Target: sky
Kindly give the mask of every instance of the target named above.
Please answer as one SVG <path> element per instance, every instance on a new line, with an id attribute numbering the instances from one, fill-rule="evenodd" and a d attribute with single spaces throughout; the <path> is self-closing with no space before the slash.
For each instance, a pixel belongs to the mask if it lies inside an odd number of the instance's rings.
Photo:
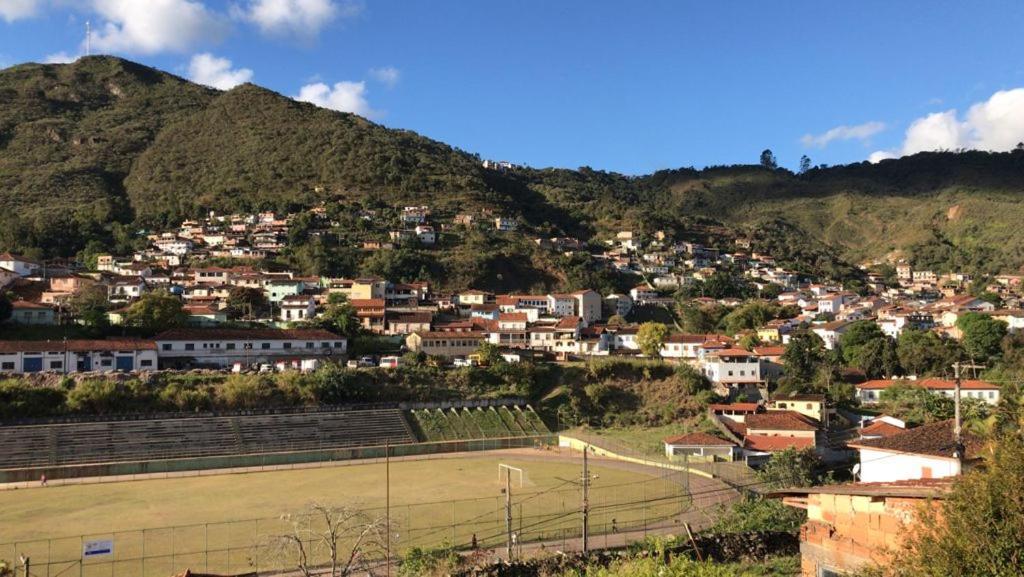
<path id="1" fill-rule="evenodd" d="M 409 129 L 488 158 L 536 166 L 589 167 L 637 175 L 669 167 L 756 163 L 762 149 L 772 148 L 781 165 L 795 168 L 804 154 L 816 165 L 875 161 L 925 150 L 970 148 L 1007 151 L 1024 138 L 1024 0 L 859 0 L 851 3 L 832 0 L 639 0 L 635 3 L 610 0 L 27 0 L 0 0 L 0 68 L 27 61 L 69 62 L 85 52 L 86 22 L 91 23 L 91 53 L 123 56 L 224 90 L 247 80 L 298 99 L 365 116 L 388 127 Z"/>

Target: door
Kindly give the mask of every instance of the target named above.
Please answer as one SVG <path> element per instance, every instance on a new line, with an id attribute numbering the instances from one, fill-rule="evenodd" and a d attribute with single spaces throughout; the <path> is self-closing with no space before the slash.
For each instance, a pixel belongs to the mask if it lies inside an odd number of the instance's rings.
<path id="1" fill-rule="evenodd" d="M 116 370 L 129 372 L 133 370 L 134 366 L 133 357 L 129 356 L 117 356 L 116 359 Z"/>
<path id="2" fill-rule="evenodd" d="M 27 357 L 23 359 L 23 372 L 27 373 L 40 372 L 42 369 L 43 364 L 42 361 L 42 357 Z"/>
<path id="3" fill-rule="evenodd" d="M 92 367 L 91 356 L 87 355 L 78 358 L 77 363 L 77 370 L 80 372 L 92 371 Z"/>

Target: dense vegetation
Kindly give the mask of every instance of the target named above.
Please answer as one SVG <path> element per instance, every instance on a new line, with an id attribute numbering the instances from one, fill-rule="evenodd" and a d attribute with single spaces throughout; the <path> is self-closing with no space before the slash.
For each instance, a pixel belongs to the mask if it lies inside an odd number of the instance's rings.
<path id="1" fill-rule="evenodd" d="M 478 157 L 407 131 L 387 129 L 354 115 L 323 110 L 248 84 L 222 93 L 137 64 L 111 57 L 88 57 L 66 65 L 25 64 L 0 71 L 0 246 L 38 256 L 74 256 L 85 249 L 127 252 L 137 243 L 137 232 L 213 210 L 296 209 L 313 205 L 386 207 L 404 203 L 426 203 L 442 213 L 487 208 L 522 219 L 526 231 L 544 235 L 568 234 L 587 239 L 629 227 L 646 236 L 660 229 L 674 236 L 725 244 L 737 235 L 750 239 L 754 249 L 781 255 L 781 263 L 801 271 L 843 278 L 858 276 L 848 262 L 903 254 L 920 266 L 942 270 L 957 267 L 989 273 L 1018 268 L 1024 261 L 1021 194 L 1024 183 L 1024 150 L 1007 153 L 928 153 L 882 163 L 813 168 L 798 174 L 762 165 L 668 170 L 637 178 L 591 169 L 518 169 L 503 173 L 482 169 Z M 427 271 L 453 273 L 471 265 L 460 282 L 479 282 L 500 273 L 524 279 L 521 287 L 594 284 L 613 287 L 616 280 L 594 275 L 593 268 L 582 262 L 541 263 L 521 244 L 508 250 L 525 256 L 521 270 L 501 270 L 492 260 L 513 261 L 496 249 L 480 253 L 471 238 L 462 250 L 412 254 Z M 293 259 L 309 272 L 322 267 L 359 272 L 361 266 L 342 235 L 333 239 L 299 238 Z M 564 267 L 571 270 L 572 278 L 549 274 Z M 388 262 L 363 265 L 370 269 L 394 267 Z"/>

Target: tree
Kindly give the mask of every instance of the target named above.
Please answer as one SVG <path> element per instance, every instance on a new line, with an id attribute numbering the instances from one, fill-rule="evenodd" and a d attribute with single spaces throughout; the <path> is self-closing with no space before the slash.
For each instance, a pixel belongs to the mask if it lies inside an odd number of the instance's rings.
<path id="1" fill-rule="evenodd" d="M 778 167 L 776 157 L 770 149 L 765 149 L 760 156 L 760 165 L 765 168 L 769 170 L 776 170 Z"/>
<path id="2" fill-rule="evenodd" d="M 663 345 L 669 334 L 669 330 L 667 326 L 661 323 L 653 322 L 645 322 L 639 327 L 636 339 L 641 352 L 648 357 L 660 357 L 660 352 Z"/>
<path id="3" fill-rule="evenodd" d="M 810 170 L 812 165 L 811 159 L 807 155 L 803 155 L 800 160 L 799 169 L 799 174 L 804 174 Z"/>
<path id="4" fill-rule="evenodd" d="M 358 336 L 361 330 L 362 326 L 354 308 L 342 293 L 331 293 L 328 297 L 327 305 L 323 313 L 314 321 L 317 325 L 336 333 L 351 338 Z"/>
<path id="5" fill-rule="evenodd" d="M 899 369 L 898 356 L 894 342 L 882 332 L 881 328 L 873 321 L 864 320 L 853 323 L 840 338 L 840 347 L 844 359 L 847 364 L 864 370 L 869 378 L 875 378 L 893 376 Z"/>
<path id="6" fill-rule="evenodd" d="M 13 312 L 13 306 L 10 300 L 4 294 L 0 294 L 0 322 L 8 320 L 11 316 Z"/>
<path id="7" fill-rule="evenodd" d="M 809 384 L 813 381 L 818 370 L 819 365 L 824 361 L 826 350 L 823 342 L 819 336 L 812 332 L 804 332 L 792 336 L 786 350 L 781 358 L 784 366 L 784 373 L 787 381 L 799 385 Z"/>
<path id="8" fill-rule="evenodd" d="M 801 510 L 783 504 L 781 499 L 777 499 L 754 496 L 749 496 L 727 506 L 721 506 L 710 532 L 714 534 L 733 533 L 766 532 L 778 532 L 797 533 L 806 518 L 805 513 Z"/>
<path id="9" fill-rule="evenodd" d="M 482 342 L 475 352 L 479 355 L 481 364 L 486 365 L 495 365 L 504 361 L 504 359 L 501 355 L 500 347 L 494 343 Z"/>
<path id="10" fill-rule="evenodd" d="M 98 332 L 104 332 L 109 326 L 109 318 L 107 314 L 109 307 L 106 288 L 101 286 L 91 286 L 81 290 L 68 300 L 68 307 L 79 323 Z"/>
<path id="11" fill-rule="evenodd" d="M 230 290 L 227 300 L 228 310 L 231 317 L 236 319 L 243 318 L 253 319 L 258 317 L 269 310 L 270 304 L 264 292 L 258 288 L 236 286 Z"/>
<path id="12" fill-rule="evenodd" d="M 184 311 L 182 301 L 177 297 L 165 291 L 154 291 L 143 295 L 140 299 L 130 306 L 125 317 L 125 323 L 129 326 L 136 327 L 148 333 L 153 333 L 185 325 L 188 319 L 188 313 Z"/>
<path id="13" fill-rule="evenodd" d="M 293 563 L 303 577 L 322 576 L 341 577 L 368 572 L 372 566 L 386 551 L 388 523 L 386 517 L 369 515 L 361 509 L 349 506 L 335 507 L 314 503 L 304 514 L 284 519 L 291 521 L 290 532 L 269 537 L 267 547 L 270 556 L 287 563 Z M 322 566 L 326 557 L 329 572 L 324 572 Z"/>
<path id="14" fill-rule="evenodd" d="M 941 500 L 920 509 L 914 524 L 915 530 L 908 533 L 901 551 L 895 552 L 885 572 L 897 577 L 942 577 L 950 575 L 968 575 L 976 577 L 998 577 L 1021 574 L 1021 552 L 1024 548 L 1024 468 L 1024 443 L 1019 436 L 1011 435 L 994 444 L 984 466 L 974 468 L 956 480 L 951 491 Z"/>
<path id="15" fill-rule="evenodd" d="M 1007 334 L 1007 324 L 1003 321 L 995 319 L 988 315 L 973 312 L 968 312 L 957 319 L 956 326 L 962 333 L 961 342 L 967 355 L 974 361 L 985 362 L 999 355 L 1001 351 L 1001 342 Z"/>
<path id="16" fill-rule="evenodd" d="M 951 366 L 960 356 L 960 351 L 956 341 L 944 338 L 932 331 L 925 331 L 913 329 L 905 329 L 900 334 L 897 340 L 896 350 L 900 365 L 906 374 L 922 377 L 927 376 L 938 376 L 946 374 Z"/>
<path id="17" fill-rule="evenodd" d="M 818 472 L 822 469 L 822 462 L 815 454 L 813 449 L 798 450 L 793 448 L 789 448 L 774 454 L 757 473 L 759 479 L 772 489 L 778 489 L 790 487 L 807 487 L 816 484 L 821 480 Z"/>

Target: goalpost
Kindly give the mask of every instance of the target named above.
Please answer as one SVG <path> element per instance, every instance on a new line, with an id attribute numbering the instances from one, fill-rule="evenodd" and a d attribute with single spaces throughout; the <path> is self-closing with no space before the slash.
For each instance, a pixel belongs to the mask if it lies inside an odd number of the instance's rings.
<path id="1" fill-rule="evenodd" d="M 520 489 L 524 486 L 524 469 L 503 463 L 498 463 L 498 480 L 500 485 L 507 479 L 511 480 L 514 479 L 513 474 L 518 474 L 519 484 Z"/>

